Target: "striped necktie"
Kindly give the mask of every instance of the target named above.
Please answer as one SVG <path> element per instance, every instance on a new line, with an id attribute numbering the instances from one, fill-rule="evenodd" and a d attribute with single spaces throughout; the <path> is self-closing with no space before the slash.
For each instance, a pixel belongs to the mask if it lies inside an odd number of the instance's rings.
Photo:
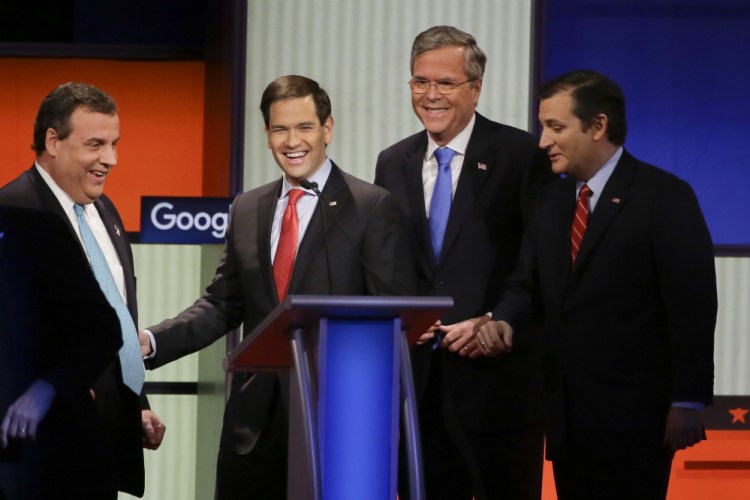
<path id="1" fill-rule="evenodd" d="M 585 183 L 580 190 L 576 206 L 575 214 L 571 228 L 571 265 L 574 265 L 587 227 L 589 216 L 589 197 L 593 194 L 590 188 Z"/>

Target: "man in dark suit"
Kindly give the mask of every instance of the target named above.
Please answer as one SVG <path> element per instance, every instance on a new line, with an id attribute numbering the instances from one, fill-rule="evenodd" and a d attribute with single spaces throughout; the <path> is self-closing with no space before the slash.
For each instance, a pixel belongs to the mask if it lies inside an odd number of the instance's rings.
<path id="1" fill-rule="evenodd" d="M 212 282 L 198 301 L 174 318 L 149 329 L 155 340 L 155 354 L 149 336 L 142 334 L 143 355 L 152 356 L 150 367 L 156 368 L 209 345 L 240 325 L 249 333 L 279 304 L 286 294 L 341 295 L 408 295 L 413 293 L 413 274 L 402 216 L 393 197 L 384 190 L 344 173 L 325 154 L 334 132 L 329 95 L 315 82 L 302 76 L 286 76 L 269 83 L 260 102 L 269 148 L 284 175 L 281 179 L 240 195 L 232 205 L 224 253 Z M 217 499 L 286 499 L 287 474 L 287 407 L 288 384 L 269 372 L 234 375 L 224 418 L 217 468 Z M 317 184 L 322 194 L 301 187 L 303 181 Z M 294 227 L 295 238 L 289 239 L 289 228 Z M 286 225 L 295 218 L 298 224 Z"/>
<path id="2" fill-rule="evenodd" d="M 489 498 L 539 499 L 541 491 L 543 437 L 541 405 L 542 393 L 536 349 L 530 345 L 500 359 L 479 359 L 474 339 L 478 327 L 490 319 L 487 314 L 499 298 L 501 286 L 516 264 L 523 228 L 539 186 L 553 176 L 529 133 L 491 121 L 475 112 L 482 86 L 486 58 L 472 36 L 452 27 L 436 26 L 415 37 L 411 57 L 413 109 L 426 129 L 382 151 L 377 160 L 375 183 L 393 192 L 407 215 L 420 295 L 451 295 L 456 306 L 420 339 L 412 360 L 418 394 L 427 497 L 452 499 Z M 443 150 L 453 155 L 442 172 L 438 158 Z M 435 205 L 442 185 L 448 205 Z M 448 221 L 440 229 L 435 225 L 441 211 Z M 400 488 L 402 499 L 408 492 L 403 483 Z"/>
<path id="3" fill-rule="evenodd" d="M 519 327 L 533 315 L 543 318 L 542 336 L 546 382 L 547 454 L 553 465 L 559 499 L 665 499 L 674 450 L 694 445 L 704 438 L 700 409 L 711 402 L 713 387 L 713 339 L 717 308 L 717 297 L 712 242 L 696 198 L 689 185 L 671 174 L 636 159 L 623 149 L 626 133 L 624 95 L 615 83 L 594 71 L 577 71 L 558 77 L 541 88 L 539 118 L 543 130 L 539 146 L 548 152 L 554 171 L 567 176 L 543 190 L 533 220 L 525 234 L 518 268 L 493 313 L 493 320 L 482 327 L 478 336 L 480 348 L 490 356 L 520 347 L 527 338 Z"/>
<path id="4" fill-rule="evenodd" d="M 105 446 L 94 403 L 89 390 L 122 344 L 117 317 L 103 295 L 76 243 L 62 221 L 54 214 L 0 205 L 0 364 L 0 498 L 10 500 L 47 499 L 57 498 L 74 499 L 86 498 L 115 499 L 117 495 L 111 450 Z"/>
<path id="5" fill-rule="evenodd" d="M 47 95 L 41 105 L 34 124 L 34 149 L 38 155 L 35 165 L 0 190 L 0 204 L 11 205 L 52 212 L 63 219 L 74 236 L 83 242 L 75 206 L 81 207 L 84 219 L 104 257 L 121 299 L 125 301 L 133 323 L 137 324 L 136 294 L 132 252 L 123 224 L 113 204 L 103 193 L 104 182 L 117 162 L 116 146 L 119 139 L 119 119 L 115 102 L 110 96 L 92 85 L 69 82 L 58 87 Z M 109 445 L 115 451 L 120 490 L 140 497 L 144 491 L 143 446 L 154 449 L 160 445 L 165 427 L 151 409 L 141 388 L 136 391 L 124 384 L 120 358 L 116 355 L 93 387 L 93 392 Z M 136 343 L 133 363 L 140 364 Z M 80 249 L 87 253 L 82 242 Z"/>

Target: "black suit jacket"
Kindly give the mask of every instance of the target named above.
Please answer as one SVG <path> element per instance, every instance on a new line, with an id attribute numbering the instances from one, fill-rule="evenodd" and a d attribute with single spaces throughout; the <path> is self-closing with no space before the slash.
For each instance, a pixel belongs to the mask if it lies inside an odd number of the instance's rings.
<path id="1" fill-rule="evenodd" d="M 298 251 L 287 294 L 327 295 L 413 295 L 414 283 L 402 215 L 393 197 L 384 190 L 348 175 L 334 165 Z M 232 205 L 224 252 L 213 280 L 201 298 L 175 318 L 150 328 L 156 339 L 156 354 L 150 365 L 155 368 L 207 346 L 243 323 L 244 332 L 251 332 L 278 304 L 271 262 L 271 225 L 282 184 L 279 180 L 240 195 Z M 269 373 L 255 373 L 248 376 L 235 375 L 226 411 L 221 441 L 221 448 L 243 455 L 251 451 L 268 414 L 276 375 Z M 324 240 L 321 212 L 325 221 L 326 236 Z M 363 268 L 358 252 L 368 268 Z M 333 213 L 337 214 L 340 224 L 333 219 Z M 355 247 L 346 242 L 347 235 Z"/>
<path id="2" fill-rule="evenodd" d="M 422 168 L 428 141 L 426 130 L 410 136 L 381 152 L 377 161 L 375 183 L 392 192 L 407 215 L 410 239 L 416 266 L 419 295 L 451 296 L 456 306 L 441 319 L 445 325 L 486 314 L 497 303 L 505 280 L 516 265 L 524 224 L 531 212 L 538 187 L 552 177 L 548 162 L 531 135 L 523 131 L 491 121 L 476 113 L 475 125 L 467 149 L 447 225 L 440 262 L 435 262 L 431 245 L 422 180 Z M 451 353 L 441 356 L 443 413 L 457 414 L 461 428 L 476 433 L 485 433 L 501 429 L 510 430 L 541 423 L 541 384 L 535 350 L 529 347 L 505 357 L 470 360 Z M 417 391 L 421 393 L 425 388 L 433 356 L 430 344 L 415 349 L 413 361 Z M 464 437 L 456 435 L 453 439 L 460 442 Z"/>
<path id="3" fill-rule="evenodd" d="M 115 355 L 94 386 L 97 406 L 108 435 L 108 439 L 116 454 L 120 479 L 120 490 L 138 496 L 143 496 L 145 479 L 142 444 L 141 408 L 149 408 L 144 391 L 140 398 L 124 385 L 122 381 L 119 359 Z M 0 204 L 22 207 L 51 212 L 60 216 L 79 243 L 80 251 L 86 254 L 69 220 L 54 194 L 33 165 L 32 167 L 0 190 Z M 121 219 L 114 204 L 103 194 L 94 204 L 100 215 L 108 232 L 123 268 L 128 308 L 137 326 L 136 280 L 134 270 L 132 251 Z"/>
<path id="4" fill-rule="evenodd" d="M 111 450 L 105 445 L 94 402 L 88 392 L 122 344 L 118 318 L 103 295 L 85 259 L 65 226 L 57 216 L 39 211 L 0 206 L 0 370 L 0 420 L 10 406 L 37 378 L 46 381 L 56 389 L 53 403 L 37 430 L 37 442 L 12 443 L 8 449 L 0 449 L 0 498 L 29 499 L 40 495 L 46 498 L 81 498 L 93 495 L 99 498 L 113 498 L 117 492 Z"/>
<path id="5" fill-rule="evenodd" d="M 661 443 L 668 409 L 674 401 L 711 402 L 713 383 L 713 339 L 717 308 L 717 297 L 712 242 L 696 198 L 689 184 L 624 152 L 604 189 L 591 216 L 574 268 L 570 264 L 570 229 L 575 203 L 575 180 L 568 178 L 553 184 L 543 191 L 533 222 L 525 236 L 520 265 L 494 314 L 496 319 L 507 318 L 512 325 L 521 323 L 532 313 L 544 317 L 543 338 L 546 381 L 548 456 L 553 457 L 571 431 L 593 452 L 637 453 Z"/>

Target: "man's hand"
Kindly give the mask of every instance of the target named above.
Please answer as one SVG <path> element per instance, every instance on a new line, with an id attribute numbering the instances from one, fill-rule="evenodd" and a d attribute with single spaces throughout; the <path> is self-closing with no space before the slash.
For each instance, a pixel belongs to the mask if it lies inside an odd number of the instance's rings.
<path id="1" fill-rule="evenodd" d="M 3 448 L 7 447 L 9 437 L 21 440 L 35 440 L 37 427 L 48 411 L 55 396 L 55 388 L 47 382 L 42 380 L 36 380 L 8 409 L 0 427 L 0 442 Z"/>
<path id="2" fill-rule="evenodd" d="M 479 349 L 485 356 L 492 357 L 512 351 L 513 329 L 507 322 L 501 320 L 499 321 L 489 321 L 482 326 L 477 334 L 476 341 Z"/>
<path id="3" fill-rule="evenodd" d="M 435 332 L 440 329 L 442 324 L 440 320 L 437 320 L 429 329 L 418 338 L 416 345 L 422 345 L 427 343 L 433 340 L 435 336 Z"/>
<path id="4" fill-rule="evenodd" d="M 672 407 L 669 412 L 667 418 L 665 434 L 663 444 L 674 451 L 685 449 L 694 445 L 705 439 L 704 425 L 702 419 L 702 412 L 698 410 L 686 408 Z"/>
<path id="5" fill-rule="evenodd" d="M 440 346 L 462 356 L 472 358 L 477 358 L 483 354 L 478 348 L 475 338 L 480 327 L 489 321 L 489 316 L 484 315 L 450 325 L 445 325 L 440 328 L 446 333 Z"/>
<path id="6" fill-rule="evenodd" d="M 142 357 L 146 357 L 152 353 L 152 348 L 150 340 L 150 336 L 148 334 L 145 330 L 139 329 L 138 332 L 140 348 Z"/>
<path id="7" fill-rule="evenodd" d="M 150 410 L 144 409 L 142 412 L 142 428 L 143 430 L 142 445 L 145 449 L 155 450 L 159 448 L 162 442 L 166 428 L 164 424 L 156 414 Z"/>

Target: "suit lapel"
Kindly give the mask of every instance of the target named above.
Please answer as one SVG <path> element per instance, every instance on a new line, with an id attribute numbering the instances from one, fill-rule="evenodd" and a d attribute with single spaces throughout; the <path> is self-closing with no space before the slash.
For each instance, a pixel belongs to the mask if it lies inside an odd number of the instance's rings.
<path id="1" fill-rule="evenodd" d="M 37 194 L 41 204 L 40 208 L 54 213 L 63 219 L 71 234 L 79 244 L 81 251 L 85 253 L 84 249 L 68 216 L 50 188 L 38 172 L 36 167 L 34 165 L 29 171 L 29 180 L 32 185 L 33 189 Z"/>
<path id="2" fill-rule="evenodd" d="M 434 255 L 432 248 L 428 222 L 425 207 L 424 189 L 422 175 L 423 165 L 427 147 L 427 134 L 425 130 L 420 136 L 419 144 L 417 148 L 406 153 L 406 167 L 403 173 L 410 211 L 413 215 L 414 228 L 420 249 L 419 254 L 427 258 L 426 264 L 429 269 L 435 266 L 434 257 L 428 257 Z"/>
<path id="3" fill-rule="evenodd" d="M 268 290 L 272 303 L 278 303 L 278 297 L 273 273 L 271 251 L 271 235 L 273 219 L 281 188 L 282 182 L 280 179 L 273 188 L 259 198 L 257 212 L 257 222 L 256 247 L 258 250 L 258 257 L 259 267 L 264 280 L 265 290 Z"/>
<path id="4" fill-rule="evenodd" d="M 594 211 L 591 215 L 589 221 L 573 271 L 573 276 L 583 267 L 599 241 L 603 236 L 614 218 L 626 203 L 628 198 L 628 188 L 632 182 L 634 173 L 632 165 L 629 160 L 630 156 L 624 152 L 621 158 L 604 187 Z"/>
<path id="5" fill-rule="evenodd" d="M 325 215 L 325 225 L 320 213 L 324 214 L 329 210 L 338 215 L 351 198 L 351 194 L 339 168 L 332 161 L 332 168 L 322 193 L 322 198 L 318 199 L 318 203 L 325 203 L 330 205 L 326 208 L 321 206 L 316 208 L 298 250 L 294 265 L 288 293 L 295 293 L 303 282 L 315 257 L 324 245 L 323 226 L 328 234 L 335 224 L 332 216 Z"/>
<path id="6" fill-rule="evenodd" d="M 544 253 L 544 260 L 552 262 L 550 269 L 555 275 L 547 281 L 556 285 L 558 291 L 562 293 L 569 282 L 571 273 L 571 252 L 570 231 L 576 200 L 575 195 L 576 181 L 569 177 L 559 181 L 558 188 L 555 192 L 555 197 L 549 211 L 545 211 L 545 216 L 549 218 L 538 237 L 541 242 L 540 251 Z"/>
<path id="7" fill-rule="evenodd" d="M 452 203 L 443 243 L 441 255 L 441 261 L 448 254 L 452 245 L 456 240 L 465 221 L 472 215 L 478 199 L 487 183 L 487 179 L 495 166 L 494 160 L 497 156 L 495 150 L 497 145 L 487 138 L 488 133 L 487 120 L 477 113 L 473 131 L 468 144 L 455 194 Z"/>

